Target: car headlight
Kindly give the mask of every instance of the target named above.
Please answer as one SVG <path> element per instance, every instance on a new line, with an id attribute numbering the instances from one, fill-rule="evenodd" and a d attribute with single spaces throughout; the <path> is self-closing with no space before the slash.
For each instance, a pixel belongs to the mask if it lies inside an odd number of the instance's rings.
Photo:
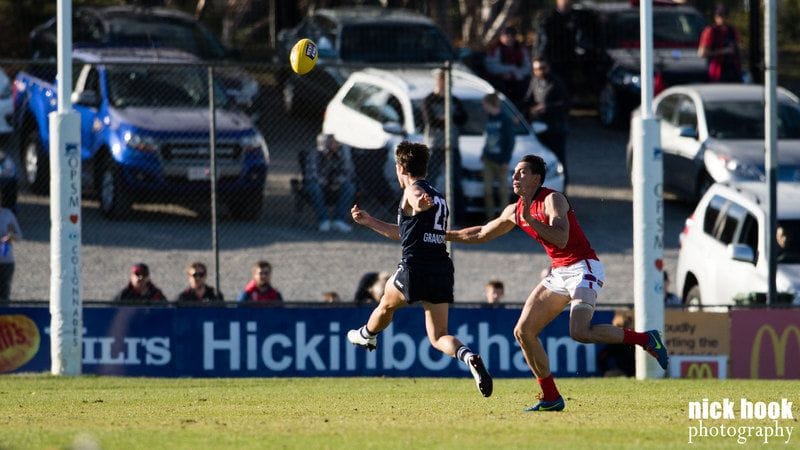
<path id="1" fill-rule="evenodd" d="M 159 149 L 159 143 L 155 138 L 143 135 L 130 131 L 126 131 L 123 136 L 126 146 L 139 151 L 150 152 L 157 152 Z"/>
<path id="2" fill-rule="evenodd" d="M 720 155 L 719 158 L 726 169 L 736 178 L 745 180 L 764 181 L 764 172 L 758 167 L 754 165 L 744 163 L 732 157 L 724 155 Z"/>
<path id="3" fill-rule="evenodd" d="M 254 134 L 248 135 L 241 138 L 239 144 L 244 152 L 262 152 L 264 158 L 267 163 L 269 163 L 269 154 L 268 147 L 264 138 L 259 132 Z"/>
<path id="4" fill-rule="evenodd" d="M 639 74 L 629 73 L 625 73 L 622 78 L 622 83 L 627 86 L 631 86 L 637 88 L 641 88 L 641 80 Z"/>

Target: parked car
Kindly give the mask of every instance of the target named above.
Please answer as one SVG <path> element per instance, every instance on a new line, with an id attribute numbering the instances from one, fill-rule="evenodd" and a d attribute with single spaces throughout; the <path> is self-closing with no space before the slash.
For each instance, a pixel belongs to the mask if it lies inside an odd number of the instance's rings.
<path id="1" fill-rule="evenodd" d="M 384 165 L 384 178 L 390 187 L 396 187 L 394 147 L 402 139 L 423 143 L 424 126 L 421 109 L 422 100 L 434 89 L 434 76 L 431 71 L 422 69 L 392 70 L 365 69 L 353 73 L 328 105 L 323 122 L 323 132 L 335 135 L 336 139 L 355 148 L 367 150 Z M 468 115 L 468 122 L 462 127 L 459 141 L 462 163 L 460 176 L 467 212 L 482 212 L 484 192 L 481 154 L 485 139 L 484 131 L 485 115 L 482 106 L 482 98 L 495 90 L 489 83 L 467 72 L 454 70 L 452 74 L 453 85 L 452 92 L 463 104 Z M 513 163 L 526 154 L 535 154 L 542 157 L 547 165 L 545 185 L 563 192 L 564 184 L 563 165 L 554 154 L 540 143 L 524 117 L 508 99 L 500 94 L 502 102 L 502 112 L 514 121 L 516 139 L 508 180 L 510 184 L 513 171 Z M 443 174 L 438 180 L 432 180 L 439 189 L 444 188 Z"/>
<path id="2" fill-rule="evenodd" d="M 681 234 L 681 245 L 677 266 L 677 291 L 685 303 L 691 305 L 735 305 L 735 299 L 752 301 L 767 291 L 768 262 L 766 258 L 766 247 L 770 240 L 776 239 L 776 232 L 768 229 L 765 208 L 767 204 L 767 184 L 760 182 L 718 183 L 711 186 L 700 201 Z M 777 220 L 783 234 L 791 238 L 785 240 L 785 248 L 778 247 L 776 283 L 781 300 L 800 306 L 800 182 L 779 182 L 777 190 Z"/>
<path id="3" fill-rule="evenodd" d="M 148 47 L 177 49 L 193 55 L 202 60 L 216 62 L 238 59 L 239 52 L 225 48 L 215 35 L 192 16 L 181 11 L 162 7 L 127 6 L 77 7 L 73 15 L 73 48 L 80 49 Z M 220 67 L 215 71 L 229 97 L 235 99 L 237 105 L 251 111 L 260 87 L 255 79 L 243 70 L 235 67 Z M 30 39 L 34 59 L 53 58 L 56 54 L 56 18 L 53 18 L 31 31 Z"/>
<path id="4" fill-rule="evenodd" d="M 74 108 L 81 116 L 82 181 L 87 190 L 94 190 L 99 197 L 102 211 L 109 217 L 122 217 L 136 200 L 190 202 L 208 202 L 209 182 L 209 117 L 208 82 L 205 70 L 192 55 L 173 50 L 136 49 L 128 48 L 72 52 L 75 60 L 84 63 L 78 72 L 72 97 Z M 216 146 L 219 196 L 235 216 L 254 219 L 261 211 L 269 154 L 265 141 L 247 116 L 228 102 L 221 86 L 216 86 Z M 16 79 L 15 130 L 19 133 L 20 153 L 28 183 L 35 192 L 45 193 L 49 185 L 49 141 L 48 114 L 56 110 L 56 87 L 51 79 L 42 79 L 35 67 L 19 72 Z"/>
<path id="5" fill-rule="evenodd" d="M 579 8 L 593 10 L 598 16 L 607 58 L 604 62 L 605 82 L 598 93 L 598 112 L 601 123 L 606 126 L 626 125 L 631 111 L 639 105 L 641 96 L 640 29 L 639 2 L 613 2 L 609 3 L 583 3 Z M 707 82 L 707 62 L 697 54 L 700 36 L 706 23 L 701 14 L 692 6 L 665 0 L 654 2 L 652 10 L 653 20 L 653 44 L 654 84 L 655 94 L 672 85 Z"/>
<path id="6" fill-rule="evenodd" d="M 655 114 L 660 120 L 661 148 L 663 152 L 664 188 L 695 203 L 713 182 L 763 181 L 765 177 L 764 160 L 764 87 L 759 85 L 725 84 L 699 84 L 669 88 L 654 99 Z M 784 89 L 778 88 L 778 150 L 779 180 L 784 181 L 800 181 L 800 103 L 797 97 Z M 627 162 L 630 171 L 633 149 L 631 135 L 627 147 Z M 640 121 L 640 113 L 637 109 L 631 117 L 631 132 L 634 132 L 636 122 Z"/>
<path id="7" fill-rule="evenodd" d="M 373 7 L 318 8 L 293 29 L 282 30 L 278 36 L 277 62 L 284 64 L 287 60 L 290 49 L 300 38 L 310 38 L 318 45 L 319 57 L 315 70 L 301 77 L 287 70 L 284 74 L 282 89 L 283 99 L 286 110 L 292 112 L 300 105 L 305 108 L 324 108 L 353 70 L 342 65 L 363 65 L 417 63 L 436 63 L 456 60 L 456 54 L 447 37 L 431 18 L 409 10 Z"/>

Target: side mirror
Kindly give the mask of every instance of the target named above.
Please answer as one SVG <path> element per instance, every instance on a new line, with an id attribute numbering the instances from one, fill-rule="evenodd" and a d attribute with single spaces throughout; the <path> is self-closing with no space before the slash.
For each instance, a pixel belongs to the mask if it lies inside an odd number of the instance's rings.
<path id="1" fill-rule="evenodd" d="M 682 137 L 686 137 L 695 139 L 695 140 L 699 138 L 699 134 L 696 128 L 687 126 L 685 126 L 680 128 L 680 136 Z"/>
<path id="2" fill-rule="evenodd" d="M 388 134 L 404 136 L 405 132 L 400 124 L 396 122 L 388 122 L 383 125 L 383 130 Z"/>
<path id="3" fill-rule="evenodd" d="M 83 90 L 85 91 L 75 92 L 71 96 L 71 101 L 73 104 L 91 107 L 97 107 L 100 105 L 100 101 L 96 91 L 92 90 Z"/>
<path id="4" fill-rule="evenodd" d="M 755 255 L 753 250 L 750 246 L 743 244 L 729 244 L 727 248 L 729 256 L 732 260 L 750 263 L 755 263 Z"/>

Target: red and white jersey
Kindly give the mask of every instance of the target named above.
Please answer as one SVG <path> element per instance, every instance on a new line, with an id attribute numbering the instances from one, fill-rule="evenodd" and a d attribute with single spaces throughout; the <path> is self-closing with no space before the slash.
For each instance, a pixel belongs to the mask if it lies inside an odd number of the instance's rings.
<path id="1" fill-rule="evenodd" d="M 569 234 L 567 245 L 563 248 L 559 248 L 552 243 L 540 237 L 536 231 L 522 219 L 522 200 L 519 199 L 516 206 L 515 217 L 518 226 L 542 245 L 552 262 L 552 267 L 563 267 L 572 265 L 580 261 L 590 259 L 599 260 L 579 224 L 571 205 L 568 212 Z M 549 225 L 549 220 L 545 212 L 544 200 L 547 196 L 556 191 L 542 186 L 535 195 L 530 207 L 530 214 L 534 219 Z"/>

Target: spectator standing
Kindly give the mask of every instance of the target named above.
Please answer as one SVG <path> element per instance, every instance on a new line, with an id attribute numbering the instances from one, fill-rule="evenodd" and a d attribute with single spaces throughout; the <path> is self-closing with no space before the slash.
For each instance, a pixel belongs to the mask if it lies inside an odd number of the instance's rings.
<path id="1" fill-rule="evenodd" d="M 22 232 L 15 216 L 11 209 L 0 207 L 0 230 L 5 230 L 5 232 L 0 240 L 0 303 L 10 301 L 10 295 L 13 277 L 15 269 L 14 242 L 22 238 Z"/>
<path id="2" fill-rule="evenodd" d="M 245 287 L 238 297 L 237 302 L 260 302 L 283 303 L 282 294 L 271 285 L 271 279 L 272 267 L 269 262 L 262 260 L 255 263 L 252 267 L 252 279 Z"/>
<path id="3" fill-rule="evenodd" d="M 573 9 L 571 0 L 556 0 L 554 8 L 540 16 L 537 32 L 537 44 L 533 56 L 542 58 L 549 63 L 553 71 L 566 85 L 569 92 L 596 94 L 602 87 L 608 65 L 608 59 L 604 49 L 600 23 L 596 15 L 585 10 L 577 10 Z"/>
<path id="4" fill-rule="evenodd" d="M 131 268 L 130 277 L 128 285 L 119 292 L 114 301 L 129 302 L 151 302 L 166 303 L 166 298 L 162 291 L 151 282 L 149 267 L 144 262 L 134 264 Z"/>
<path id="5" fill-rule="evenodd" d="M 509 163 L 512 156 L 515 141 L 514 132 L 514 124 L 508 116 L 502 113 L 502 105 L 499 97 L 496 93 L 486 94 L 483 100 L 483 108 L 486 113 L 485 134 L 486 138 L 482 153 L 484 189 L 484 197 L 485 213 L 488 219 L 494 217 L 496 212 L 495 208 L 494 187 L 495 179 L 498 183 L 499 205 L 505 205 L 509 200 L 510 196 L 508 179 Z"/>
<path id="6" fill-rule="evenodd" d="M 670 279 L 667 271 L 663 269 L 663 282 L 664 296 L 665 306 L 674 307 L 679 307 L 683 305 L 682 299 L 672 292 L 670 288 Z"/>
<path id="7" fill-rule="evenodd" d="M 434 90 L 424 98 L 422 105 L 425 139 L 430 150 L 430 158 L 427 177 L 431 184 L 437 186 L 439 176 L 443 173 L 445 161 L 445 71 L 437 68 L 434 72 Z M 452 159 L 451 176 L 454 181 L 454 189 L 453 196 L 455 203 L 453 207 L 454 219 L 457 221 L 463 218 L 464 212 L 463 196 L 460 182 L 461 160 L 459 145 L 460 127 L 467 122 L 468 116 L 464 107 L 460 100 L 454 96 L 451 96 L 451 114 L 450 141 L 452 152 Z"/>
<path id="8" fill-rule="evenodd" d="M 213 287 L 206 284 L 208 270 L 203 262 L 193 262 L 186 267 L 189 286 L 179 294 L 176 300 L 179 303 L 222 303 L 224 300 L 222 293 L 217 293 Z"/>
<path id="9" fill-rule="evenodd" d="M 355 194 L 354 177 L 354 165 L 350 147 L 340 144 L 331 134 L 320 134 L 317 138 L 317 151 L 310 151 L 306 153 L 303 178 L 304 188 L 309 195 L 310 199 L 318 220 L 318 230 L 325 233 L 333 229 L 345 233 L 352 231 L 352 226 L 348 223 L 350 219 L 349 210 Z M 326 200 L 328 195 L 333 196 L 333 215 L 329 212 Z"/>
<path id="10" fill-rule="evenodd" d="M 738 83 L 742 81 L 742 70 L 740 50 L 740 37 L 738 31 L 727 22 L 728 8 L 720 3 L 715 9 L 714 24 L 706 26 L 701 35 L 698 50 L 698 55 L 708 60 L 708 82 L 727 82 Z"/>
<path id="11" fill-rule="evenodd" d="M 504 295 L 504 285 L 502 281 L 495 279 L 491 279 L 485 286 L 485 296 L 487 304 L 495 306 L 499 304 L 501 300 Z"/>
<path id="12" fill-rule="evenodd" d="M 562 80 L 550 71 L 549 63 L 541 58 L 535 58 L 532 64 L 534 76 L 531 81 L 525 100 L 529 120 L 541 122 L 547 126 L 547 130 L 536 134 L 540 141 L 554 153 L 565 167 L 565 186 L 566 184 L 566 144 L 567 138 L 570 101 L 568 92 Z"/>
<path id="13" fill-rule="evenodd" d="M 486 54 L 485 61 L 485 67 L 490 76 L 490 80 L 495 87 L 509 98 L 517 107 L 521 108 L 526 89 L 529 83 L 531 76 L 529 51 L 522 43 L 517 40 L 517 30 L 512 27 L 505 27 L 496 43 L 490 47 Z"/>

